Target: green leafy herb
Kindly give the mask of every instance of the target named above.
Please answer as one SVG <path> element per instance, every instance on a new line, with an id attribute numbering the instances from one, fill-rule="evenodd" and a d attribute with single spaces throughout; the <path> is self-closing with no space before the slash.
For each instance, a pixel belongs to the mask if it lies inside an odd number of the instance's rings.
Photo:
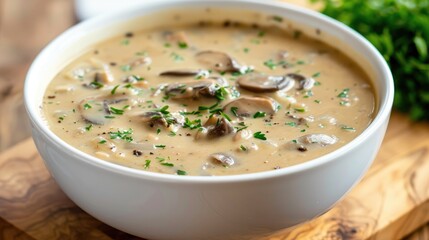
<path id="1" fill-rule="evenodd" d="M 247 128 L 249 127 L 247 126 L 246 126 L 244 122 L 240 122 L 238 125 L 240 126 L 234 128 L 238 131 L 236 132 L 238 132 Z"/>
<path id="2" fill-rule="evenodd" d="M 122 45 L 129 45 L 130 42 L 129 39 L 124 39 L 120 42 L 121 44 Z"/>
<path id="3" fill-rule="evenodd" d="M 155 148 L 158 148 L 165 149 L 166 145 L 158 144 L 160 145 L 155 145 Z"/>
<path id="4" fill-rule="evenodd" d="M 116 85 L 111 91 L 111 94 L 114 95 L 117 89 L 120 85 Z"/>
<path id="5" fill-rule="evenodd" d="M 93 125 L 94 124 L 90 124 L 85 127 L 86 131 L 90 131 L 92 129 Z"/>
<path id="6" fill-rule="evenodd" d="M 277 63 L 276 63 L 271 59 L 270 59 L 266 61 L 265 60 L 264 65 L 272 70 L 276 68 L 277 67 Z"/>
<path id="7" fill-rule="evenodd" d="M 344 88 L 346 89 L 343 89 L 341 93 L 336 96 L 339 98 L 347 98 L 349 97 L 349 93 L 350 89 L 348 88 Z"/>
<path id="8" fill-rule="evenodd" d="M 273 18 L 272 19 L 277 22 L 283 22 L 283 18 L 279 16 L 275 15 L 271 17 Z"/>
<path id="9" fill-rule="evenodd" d="M 244 53 L 247 53 L 251 50 L 249 48 L 245 48 L 243 49 Z"/>
<path id="10" fill-rule="evenodd" d="M 121 130 L 116 131 L 118 132 L 109 132 L 109 135 L 111 139 L 120 139 L 124 140 L 128 142 L 132 142 L 133 140 L 132 136 L 133 132 L 131 128 L 130 129 L 121 131 Z"/>
<path id="11" fill-rule="evenodd" d="M 176 174 L 177 172 L 177 175 L 187 175 L 187 172 L 183 170 L 177 170 Z"/>
<path id="12" fill-rule="evenodd" d="M 97 143 L 101 144 L 105 144 L 107 141 L 103 139 L 104 140 L 101 140 Z"/>
<path id="13" fill-rule="evenodd" d="M 110 107 L 110 112 L 113 114 L 119 115 L 123 115 L 124 111 L 124 110 L 112 107 Z"/>
<path id="14" fill-rule="evenodd" d="M 114 119 L 115 117 L 116 116 L 107 115 L 105 116 L 104 117 L 104 118 L 109 119 Z"/>
<path id="15" fill-rule="evenodd" d="M 173 59 L 174 61 L 179 62 L 184 60 L 184 58 L 180 55 L 174 52 L 173 51 L 170 55 Z"/>
<path id="16" fill-rule="evenodd" d="M 166 162 L 162 162 L 161 165 L 169 167 L 174 167 L 174 164 L 172 163 Z"/>
<path id="17" fill-rule="evenodd" d="M 359 32 L 369 40 L 380 52 L 389 65 L 392 71 L 395 84 L 395 91 L 394 106 L 401 111 L 409 113 L 410 117 L 415 120 L 429 120 L 429 87 L 429 57 L 428 53 L 429 33 L 429 4 L 427 0 L 387 0 L 373 1 L 369 0 L 355 1 L 315 0 L 323 3 L 323 13 L 339 20 L 353 28 Z"/>
<path id="18" fill-rule="evenodd" d="M 317 72 L 313 74 L 312 77 L 315 78 L 320 77 L 321 73 L 319 72 Z"/>
<path id="19" fill-rule="evenodd" d="M 86 110 L 92 108 L 92 106 L 90 104 L 86 103 L 84 105 L 84 110 Z"/>
<path id="20" fill-rule="evenodd" d="M 187 118 L 185 118 L 185 122 L 184 123 L 183 128 L 188 128 L 192 130 L 193 129 L 202 128 L 202 126 L 201 119 L 196 119 L 192 121 Z"/>
<path id="21" fill-rule="evenodd" d="M 121 65 L 121 70 L 125 72 L 127 72 L 132 70 L 132 66 L 130 65 L 123 65 L 122 67 Z"/>
<path id="22" fill-rule="evenodd" d="M 257 111 L 253 116 L 253 118 L 261 118 L 266 116 L 266 113 L 261 111 Z"/>
<path id="23" fill-rule="evenodd" d="M 284 124 L 292 127 L 296 127 L 297 125 L 297 123 L 295 122 L 287 122 Z"/>
<path id="24" fill-rule="evenodd" d="M 266 135 L 264 134 L 259 131 L 257 133 L 256 131 L 253 135 L 254 138 L 262 140 L 266 140 L 268 139 L 264 136 Z"/>
<path id="25" fill-rule="evenodd" d="M 159 135 L 161 133 L 161 129 L 159 128 L 157 128 L 156 133 Z"/>
<path id="26" fill-rule="evenodd" d="M 93 88 L 98 89 L 102 88 L 104 85 L 102 83 L 95 81 L 92 82 L 88 85 Z"/>
<path id="27" fill-rule="evenodd" d="M 247 149 L 244 145 L 240 145 L 240 149 L 243 151 L 247 151 Z"/>
<path id="28" fill-rule="evenodd" d="M 341 126 L 341 129 L 347 131 L 354 132 L 357 130 L 355 128 L 347 126 Z"/>
<path id="29" fill-rule="evenodd" d="M 220 88 L 216 90 L 215 95 L 216 98 L 221 101 L 224 100 L 225 100 L 226 96 L 228 95 L 228 91 L 226 91 L 225 87 L 220 87 Z"/>
<path id="30" fill-rule="evenodd" d="M 188 48 L 188 44 L 185 42 L 178 42 L 178 47 L 182 49 L 184 49 Z"/>
<path id="31" fill-rule="evenodd" d="M 150 167 L 151 161 L 152 160 L 147 159 L 146 161 L 145 159 L 144 169 L 148 169 Z"/>
<path id="32" fill-rule="evenodd" d="M 231 112 L 235 115 L 234 116 L 238 117 L 238 112 L 237 114 L 238 108 L 239 107 L 232 107 L 230 108 Z"/>
<path id="33" fill-rule="evenodd" d="M 170 136 L 172 137 L 178 135 L 173 131 L 169 131 L 171 132 L 167 135 Z"/>

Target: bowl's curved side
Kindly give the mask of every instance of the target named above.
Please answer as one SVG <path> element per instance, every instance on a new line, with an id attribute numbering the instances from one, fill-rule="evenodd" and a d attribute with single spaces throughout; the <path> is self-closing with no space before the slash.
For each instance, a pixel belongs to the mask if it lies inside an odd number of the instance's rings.
<path id="1" fill-rule="evenodd" d="M 183 182 L 174 183 L 152 180 L 146 180 L 113 172 L 107 172 L 96 166 L 79 160 L 79 156 L 63 151 L 61 146 L 49 138 L 38 129 L 34 127 L 34 140 L 39 151 L 53 176 L 66 194 L 81 208 L 102 221 L 112 226 L 135 235 L 151 239 L 207 239 L 211 238 L 224 239 L 232 235 L 259 234 L 291 226 L 311 219 L 323 213 L 341 198 L 362 176 L 374 158 L 377 152 L 387 125 L 387 120 L 365 143 L 353 149 L 346 154 L 318 168 L 312 168 L 298 174 L 291 174 L 269 179 L 232 183 L 200 183 L 190 184 Z"/>
<path id="2" fill-rule="evenodd" d="M 313 25 L 317 25 L 327 31 L 336 32 L 360 54 L 367 57 L 374 70 L 377 79 L 375 86 L 380 97 L 380 110 L 373 124 L 357 140 L 334 152 L 308 163 L 276 171 L 252 174 L 212 178 L 202 177 L 180 177 L 142 172 L 105 162 L 78 151 L 65 143 L 48 130 L 39 110 L 45 87 L 58 69 L 68 62 L 73 53 L 70 48 L 82 49 L 79 40 L 83 38 L 88 39 L 99 34 L 99 30 L 90 31 L 96 26 L 114 24 L 123 17 L 138 16 L 140 10 L 144 13 L 161 9 L 172 8 L 183 3 L 165 1 L 151 4 L 152 9 L 143 7 L 134 10 L 132 14 L 122 13 L 99 18 L 72 29 L 64 34 L 41 53 L 32 66 L 26 80 L 25 93 L 25 101 L 33 131 L 33 137 L 37 147 L 51 173 L 65 193 L 77 204 L 89 213 L 104 222 L 129 233 L 152 239 L 207 239 L 214 238 L 223 239 L 235 235 L 256 234 L 288 227 L 310 219 L 325 212 L 359 181 L 377 153 L 386 129 L 393 98 L 393 85 L 391 76 L 386 64 L 373 47 L 352 31 L 309 11 L 290 8 L 274 2 L 261 3 L 254 0 L 226 1 L 222 0 L 218 1 L 204 1 L 204 4 L 221 7 L 243 4 L 243 8 L 258 9 L 295 20 L 310 19 Z M 186 4 L 198 3 L 203 7 L 203 1 L 187 0 Z M 65 54 L 58 54 L 63 48 Z"/>

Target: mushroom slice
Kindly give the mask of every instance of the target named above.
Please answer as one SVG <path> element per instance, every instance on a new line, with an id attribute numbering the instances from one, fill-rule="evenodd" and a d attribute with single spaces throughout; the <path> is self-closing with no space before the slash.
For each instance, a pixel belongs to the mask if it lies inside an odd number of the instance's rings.
<path id="1" fill-rule="evenodd" d="M 287 91 L 291 89 L 294 85 L 294 80 L 291 78 L 283 76 L 275 76 L 267 75 L 259 73 L 250 73 L 252 74 L 247 74 L 240 77 L 237 82 L 240 87 L 247 90 L 258 93 L 267 92 L 274 92 L 280 90 Z"/>
<path id="2" fill-rule="evenodd" d="M 234 115 L 238 117 L 248 117 L 253 116 L 257 112 L 262 111 L 269 115 L 275 113 L 278 109 L 278 103 L 274 100 L 270 98 L 266 97 L 241 97 L 237 99 L 230 102 L 224 106 L 223 111 L 229 113 L 231 112 Z"/>
<path id="3" fill-rule="evenodd" d="M 218 162 L 224 165 L 231 166 L 235 164 L 236 162 L 236 160 L 230 155 L 223 153 L 214 153 L 209 156 Z"/>
<path id="4" fill-rule="evenodd" d="M 146 123 L 151 127 L 158 126 L 162 126 L 167 128 L 171 126 L 172 125 L 179 125 L 183 124 L 183 118 L 184 117 L 179 114 L 173 116 L 173 114 L 164 114 L 160 112 L 156 111 L 147 111 L 149 112 L 145 112 L 134 115 L 132 118 L 136 119 L 144 123 Z"/>
<path id="5" fill-rule="evenodd" d="M 307 134 L 309 135 L 305 135 L 298 138 L 298 142 L 304 144 L 304 145 L 317 144 L 321 146 L 331 145 L 336 143 L 338 140 L 338 138 L 332 135 L 333 136 L 331 136 L 324 134 Z"/>
<path id="6" fill-rule="evenodd" d="M 103 125 L 110 120 L 107 116 L 111 115 L 112 113 L 110 109 L 110 104 L 115 104 L 124 101 L 128 100 L 125 98 L 118 99 L 110 98 L 88 98 L 81 101 L 78 106 L 78 109 L 83 119 L 93 124 L 99 125 Z"/>
<path id="7" fill-rule="evenodd" d="M 189 44 L 188 38 L 187 37 L 184 31 L 173 32 L 171 31 L 167 31 L 163 33 L 165 40 L 171 43 L 185 44 Z"/>
<path id="8" fill-rule="evenodd" d="M 209 80 L 198 80 L 196 81 L 192 81 L 180 83 L 176 83 L 170 84 L 166 87 L 165 91 L 166 95 L 171 97 L 173 99 L 197 98 L 199 98 L 200 96 L 211 97 L 215 96 L 215 93 L 218 88 L 214 82 Z"/>
<path id="9" fill-rule="evenodd" d="M 196 58 L 200 63 L 204 65 L 209 69 L 215 70 L 221 72 L 236 72 L 240 71 L 241 66 L 236 61 L 236 60 L 231 57 L 227 54 L 222 52 L 209 50 L 207 51 L 202 51 L 198 53 L 197 52 Z"/>
<path id="10" fill-rule="evenodd" d="M 181 77 L 186 77 L 197 76 L 201 74 L 202 70 L 183 69 L 177 69 L 175 70 L 171 70 L 162 72 L 158 75 L 163 76 Z"/>
<path id="11" fill-rule="evenodd" d="M 308 78 L 302 75 L 294 73 L 290 73 L 286 75 L 287 80 L 288 79 L 291 79 L 297 81 L 298 83 L 297 90 L 309 90 L 314 87 L 315 81 L 314 79 L 310 77 Z"/>
<path id="12" fill-rule="evenodd" d="M 203 129 L 197 132 L 196 139 L 204 138 L 211 139 L 212 139 L 228 135 L 235 132 L 235 128 L 233 126 L 227 119 L 220 115 L 212 115 L 206 122 L 203 126 Z"/>

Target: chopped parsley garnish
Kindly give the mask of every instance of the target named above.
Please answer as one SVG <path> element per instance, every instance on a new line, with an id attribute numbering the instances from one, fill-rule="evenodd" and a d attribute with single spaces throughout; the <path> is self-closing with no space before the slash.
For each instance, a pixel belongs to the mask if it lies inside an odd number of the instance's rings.
<path id="1" fill-rule="evenodd" d="M 246 53 L 247 53 L 251 50 L 249 48 L 245 48 L 242 50 Z"/>
<path id="2" fill-rule="evenodd" d="M 238 112 L 237 114 L 238 108 L 239 107 L 232 107 L 230 108 L 231 112 L 235 115 L 234 116 L 238 117 Z"/>
<path id="3" fill-rule="evenodd" d="M 107 115 L 105 116 L 104 117 L 104 118 L 109 119 L 114 119 L 115 117 L 116 116 Z"/>
<path id="4" fill-rule="evenodd" d="M 185 122 L 184 123 L 183 128 L 187 128 L 192 129 L 190 130 L 202 128 L 202 126 L 201 119 L 196 119 L 192 121 L 188 119 L 190 118 L 185 118 Z"/>
<path id="5" fill-rule="evenodd" d="M 314 83 L 314 86 L 320 86 L 321 84 L 321 82 L 317 81 Z"/>
<path id="6" fill-rule="evenodd" d="M 261 111 L 257 111 L 253 116 L 253 118 L 261 118 L 266 116 L 266 113 Z"/>
<path id="7" fill-rule="evenodd" d="M 258 131 L 257 133 L 256 131 L 253 135 L 254 138 L 262 140 L 266 140 L 268 139 L 264 136 L 266 135 L 260 132 L 262 131 Z"/>
<path id="8" fill-rule="evenodd" d="M 319 100 L 314 100 L 314 102 L 320 104 L 322 102 Z"/>
<path id="9" fill-rule="evenodd" d="M 271 17 L 273 18 L 272 19 L 277 22 L 283 22 L 283 18 L 279 16 L 275 15 Z"/>
<path id="10" fill-rule="evenodd" d="M 92 129 L 93 125 L 94 124 L 90 124 L 85 127 L 86 131 L 90 131 Z"/>
<path id="11" fill-rule="evenodd" d="M 292 140 L 291 141 L 291 142 L 296 143 L 298 142 L 296 141 L 298 140 L 294 139 Z"/>
<path id="12" fill-rule="evenodd" d="M 156 149 L 157 148 L 165 149 L 166 145 L 158 144 L 160 145 L 155 145 Z"/>
<path id="13" fill-rule="evenodd" d="M 277 67 L 277 63 L 276 63 L 271 59 L 270 59 L 266 61 L 265 60 L 264 65 L 272 70 L 276 68 Z"/>
<path id="14" fill-rule="evenodd" d="M 103 139 L 104 140 L 101 140 L 97 143 L 101 144 L 105 144 L 107 141 Z"/>
<path id="15" fill-rule="evenodd" d="M 161 165 L 169 167 L 173 167 L 175 165 L 172 163 L 166 162 L 162 162 Z"/>
<path id="16" fill-rule="evenodd" d="M 336 96 L 339 98 L 347 98 L 349 97 L 349 93 L 350 89 L 349 88 L 345 88 L 341 93 Z"/>
<path id="17" fill-rule="evenodd" d="M 296 127 L 297 125 L 297 123 L 295 122 L 287 122 L 284 124 L 292 127 Z"/>
<path id="18" fill-rule="evenodd" d="M 133 140 L 132 136 L 131 136 L 133 132 L 131 128 L 130 129 L 121 131 L 119 130 L 116 132 L 109 132 L 110 139 L 120 139 L 124 140 L 128 142 L 132 142 Z"/>
<path id="19" fill-rule="evenodd" d="M 354 132 L 357 130 L 355 128 L 347 126 L 342 126 L 341 129 L 347 131 Z"/>
<path id="20" fill-rule="evenodd" d="M 161 133 L 161 129 L 159 128 L 158 127 L 156 131 L 158 135 Z"/>
<path id="21" fill-rule="evenodd" d="M 220 87 L 217 91 L 216 89 L 215 96 L 216 98 L 221 101 L 224 100 L 225 100 L 226 96 L 228 95 L 228 91 L 225 91 L 227 90 L 223 87 Z"/>
<path id="22" fill-rule="evenodd" d="M 240 149 L 243 151 L 247 151 L 247 149 L 244 145 L 240 145 Z"/>
<path id="23" fill-rule="evenodd" d="M 178 135 L 173 131 L 169 131 L 171 132 L 167 135 L 170 136 L 172 137 Z"/>
<path id="24" fill-rule="evenodd" d="M 295 111 L 300 112 L 306 112 L 306 109 L 304 108 L 294 108 Z"/>
<path id="25" fill-rule="evenodd" d="M 187 172 L 183 170 L 177 170 L 176 174 L 177 172 L 177 175 L 187 175 Z"/>
<path id="26" fill-rule="evenodd" d="M 104 85 L 102 83 L 95 81 L 92 82 L 88 85 L 93 88 L 98 89 L 102 88 Z"/>
<path id="27" fill-rule="evenodd" d="M 184 49 L 188 48 L 188 44 L 185 42 L 178 42 L 178 47 L 182 49 Z"/>
<path id="28" fill-rule="evenodd" d="M 305 129 L 301 129 L 300 132 L 305 132 L 307 130 Z"/>
<path id="29" fill-rule="evenodd" d="M 236 132 L 238 132 L 247 128 L 249 127 L 247 126 L 246 126 L 244 122 L 240 122 L 238 125 L 240 126 L 234 128 L 238 131 Z"/>
<path id="30" fill-rule="evenodd" d="M 117 89 L 120 85 L 116 85 L 111 91 L 111 94 L 114 95 Z"/>
<path id="31" fill-rule="evenodd" d="M 152 160 L 147 159 L 146 161 L 145 159 L 144 169 L 148 169 L 150 167 L 151 161 Z"/>
<path id="32" fill-rule="evenodd" d="M 317 72 L 313 74 L 312 77 L 315 78 L 319 77 L 321 74 L 320 72 Z"/>
<path id="33" fill-rule="evenodd" d="M 84 105 L 84 110 L 86 110 L 92 108 L 92 106 L 90 104 L 86 103 Z"/>
<path id="34" fill-rule="evenodd" d="M 124 111 L 124 110 L 112 107 L 110 107 L 110 112 L 117 115 L 123 115 Z"/>

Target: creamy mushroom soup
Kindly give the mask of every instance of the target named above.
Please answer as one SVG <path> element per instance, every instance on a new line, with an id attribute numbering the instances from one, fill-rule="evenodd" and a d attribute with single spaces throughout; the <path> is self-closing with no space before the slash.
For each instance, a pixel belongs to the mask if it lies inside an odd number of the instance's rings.
<path id="1" fill-rule="evenodd" d="M 294 29 L 283 29 L 274 25 L 264 26 L 253 23 L 237 22 L 225 18 L 218 22 L 195 21 L 195 24 L 177 24 L 132 32 L 125 29 L 122 35 L 100 43 L 72 62 L 55 77 L 46 91 L 43 106 L 44 115 L 52 131 L 69 144 L 82 151 L 101 159 L 133 168 L 167 174 L 207 176 L 240 174 L 280 169 L 314 159 L 337 149 L 351 141 L 363 131 L 371 121 L 375 110 L 375 98 L 369 78 L 356 63 L 344 55 L 340 50 L 329 46 Z M 269 20 L 278 25 L 283 24 L 283 18 L 270 15 Z"/>

